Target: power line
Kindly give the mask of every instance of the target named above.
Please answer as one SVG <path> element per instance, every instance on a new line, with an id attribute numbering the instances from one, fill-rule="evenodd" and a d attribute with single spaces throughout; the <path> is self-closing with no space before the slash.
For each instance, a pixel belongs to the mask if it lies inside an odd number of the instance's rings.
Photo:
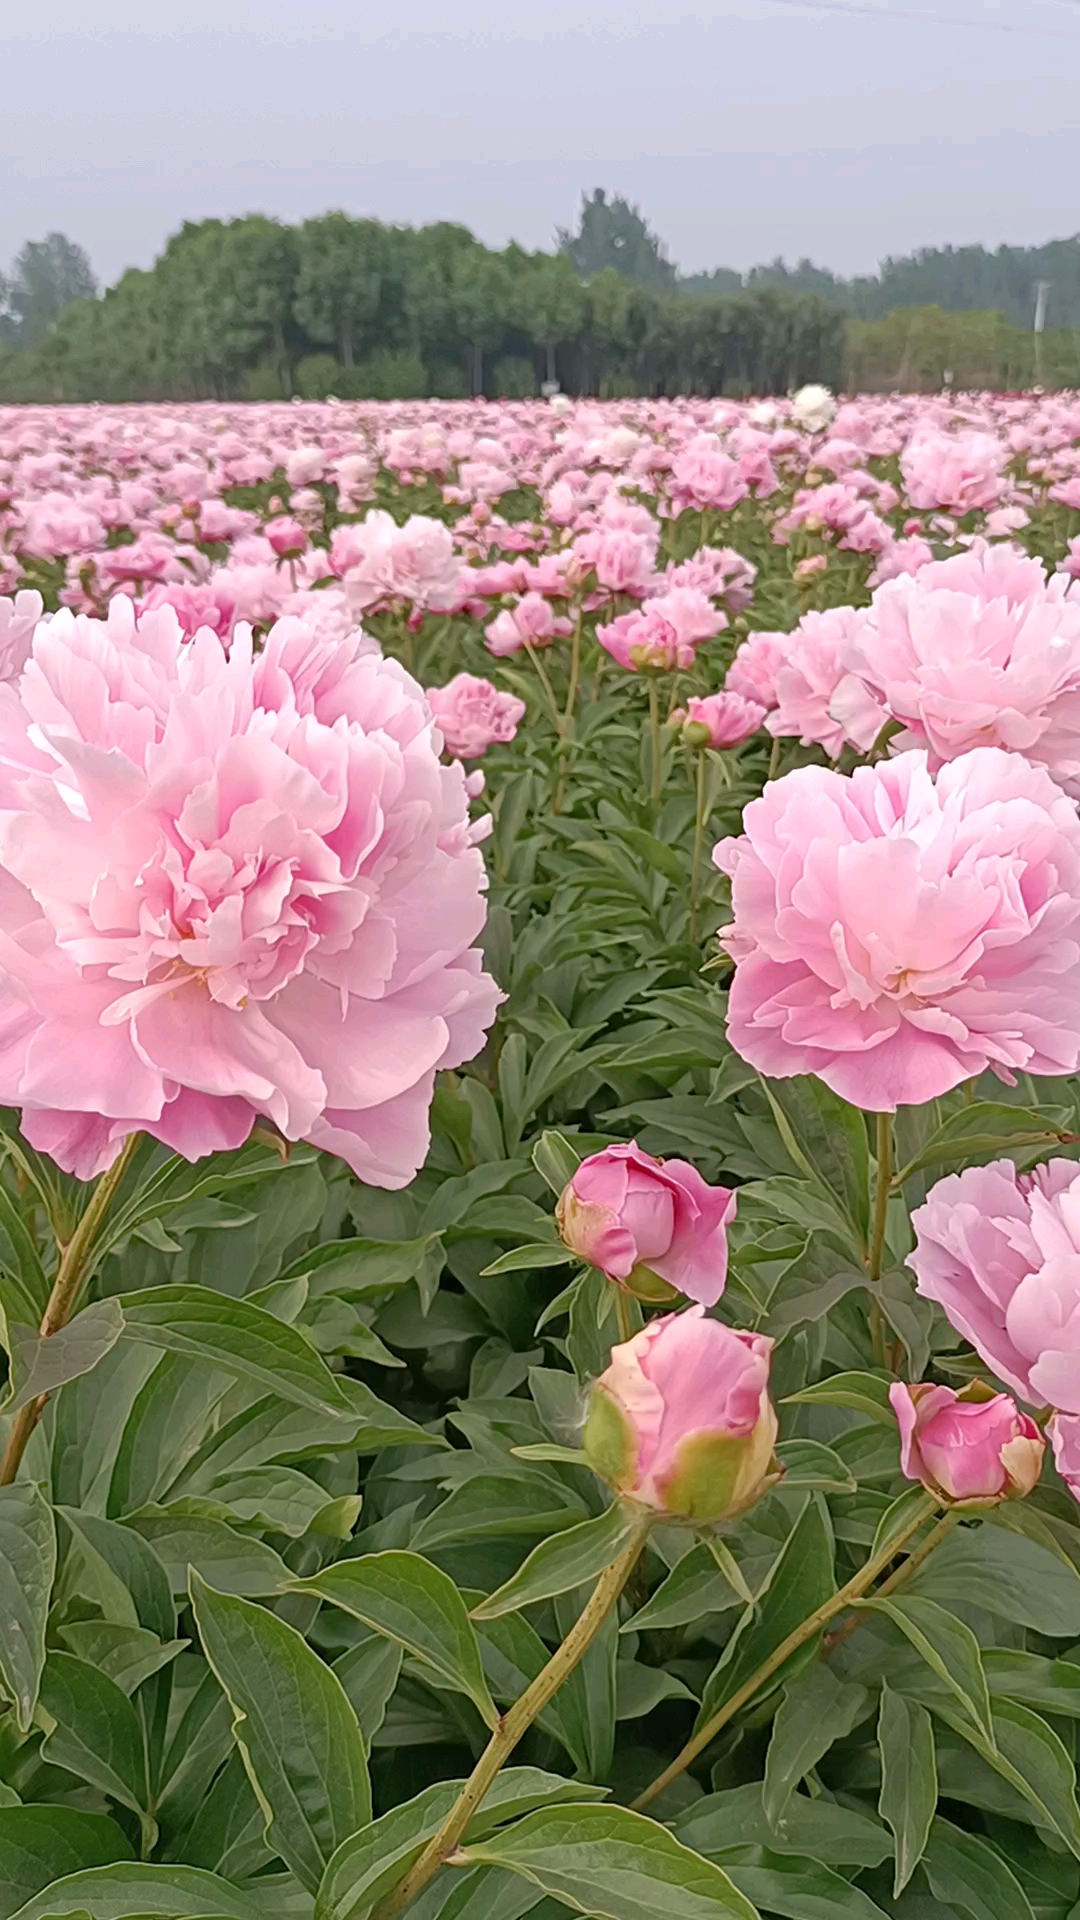
<path id="1" fill-rule="evenodd" d="M 1011 34 L 1026 34 L 1075 41 L 1080 40 L 1080 34 L 1043 27 L 1010 24 L 1006 22 L 953 17 L 908 9 L 860 4 L 858 0 L 776 0 L 776 4 L 781 4 L 816 12 L 828 12 L 866 17 L 881 21 L 911 22 L 979 31 L 996 31 Z M 1077 4 L 1077 0 L 1069 0 L 1069 4 Z"/>

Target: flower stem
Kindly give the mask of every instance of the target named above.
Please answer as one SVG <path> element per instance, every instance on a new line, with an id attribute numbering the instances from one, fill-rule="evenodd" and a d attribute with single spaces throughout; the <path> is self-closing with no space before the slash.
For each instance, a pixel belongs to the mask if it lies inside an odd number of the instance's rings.
<path id="1" fill-rule="evenodd" d="M 929 1556 L 958 1525 L 963 1516 L 961 1509 L 951 1508 L 939 1521 L 926 1538 L 902 1563 L 877 1591 L 873 1598 L 886 1598 L 907 1582 L 919 1569 Z M 831 1634 L 827 1636 L 824 1651 L 830 1653 L 854 1632 L 866 1617 L 864 1613 L 856 1612 Z"/>
<path id="2" fill-rule="evenodd" d="M 615 1289 L 615 1304 L 620 1343 L 625 1344 L 630 1341 L 633 1336 L 633 1330 L 628 1296 L 621 1287 L 616 1284 Z"/>
<path id="3" fill-rule="evenodd" d="M 545 696 L 546 702 L 556 735 L 561 738 L 563 733 L 563 717 L 558 706 L 550 679 L 530 639 L 523 638 L 524 647 L 528 657 L 536 672 Z"/>
<path id="4" fill-rule="evenodd" d="M 778 734 L 773 740 L 766 777 L 766 781 L 770 782 L 776 778 L 779 770 L 781 747 L 781 738 Z"/>
<path id="5" fill-rule="evenodd" d="M 471 1819 L 511 1752 L 588 1650 L 620 1596 L 643 1550 L 652 1516 L 641 1511 L 628 1545 L 599 1579 L 581 1615 L 553 1656 L 500 1722 L 444 1824 L 397 1887 L 377 1907 L 371 1920 L 389 1920 L 408 1906 L 459 1845 Z"/>
<path id="6" fill-rule="evenodd" d="M 689 935 L 691 943 L 697 942 L 698 904 L 706 809 L 706 758 L 704 752 L 699 752 L 697 758 L 695 820 L 691 876 L 689 924 Z"/>
<path id="7" fill-rule="evenodd" d="M 563 713 L 564 728 L 568 728 L 574 717 L 581 673 L 583 610 L 579 609 L 572 636 L 568 693 Z"/>
<path id="8" fill-rule="evenodd" d="M 880 1279 L 885 1253 L 887 1218 L 893 1163 L 893 1114 L 886 1112 L 876 1114 L 876 1171 L 873 1221 L 867 1263 L 869 1280 L 876 1284 Z M 887 1366 L 887 1345 L 884 1319 L 879 1301 L 875 1296 L 871 1303 L 871 1331 L 875 1363 L 883 1367 Z"/>
<path id="9" fill-rule="evenodd" d="M 934 1510 L 936 1502 L 928 1495 L 899 1537 L 893 1539 L 876 1555 L 869 1559 L 845 1586 L 820 1606 L 787 1636 L 686 1745 L 675 1759 L 632 1804 L 634 1810 L 642 1811 L 687 1768 L 739 1711 L 753 1699 L 765 1682 L 784 1665 L 791 1656 L 856 1599 L 862 1596 L 907 1540 L 915 1534 Z"/>
<path id="10" fill-rule="evenodd" d="M 77 1304 L 80 1291 L 92 1268 L 101 1227 L 141 1138 L 140 1133 L 132 1133 L 113 1164 L 99 1179 L 70 1239 L 62 1249 L 56 1277 L 39 1329 L 41 1337 L 49 1337 L 66 1326 Z M 48 1394 L 42 1394 L 25 1405 L 15 1417 L 0 1465 L 0 1486 L 11 1485 L 16 1479 L 26 1448 L 47 1404 Z"/>
<path id="11" fill-rule="evenodd" d="M 661 790 L 661 763 L 662 749 L 659 710 L 659 688 L 657 680 L 654 676 L 650 676 L 648 689 L 651 749 L 651 803 L 654 808 L 659 805 Z"/>

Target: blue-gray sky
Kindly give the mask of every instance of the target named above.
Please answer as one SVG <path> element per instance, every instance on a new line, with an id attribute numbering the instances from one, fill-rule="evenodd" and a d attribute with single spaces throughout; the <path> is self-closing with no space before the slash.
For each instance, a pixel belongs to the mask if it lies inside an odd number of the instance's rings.
<path id="1" fill-rule="evenodd" d="M 333 206 L 394 221 L 463 220 L 491 245 L 550 246 L 555 223 L 572 224 L 582 189 L 601 184 L 638 200 L 684 271 L 806 254 L 845 273 L 871 270 L 882 255 L 945 242 L 1034 243 L 1080 230 L 1079 0 L 864 0 L 865 14 L 761 0 L 544 0 L 530 7 L 485 0 L 185 0 L 152 9 L 142 0 L 37 0 L 21 8 L 7 0 L 0 58 L 0 266 L 29 238 L 59 226 L 86 247 L 102 280 L 149 262 L 181 220 L 262 211 L 292 220 Z"/>

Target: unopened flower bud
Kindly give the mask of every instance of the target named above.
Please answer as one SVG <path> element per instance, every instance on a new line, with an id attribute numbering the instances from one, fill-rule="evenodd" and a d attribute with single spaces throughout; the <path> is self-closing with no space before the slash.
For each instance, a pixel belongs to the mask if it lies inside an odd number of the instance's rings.
<path id="1" fill-rule="evenodd" d="M 958 1393 L 946 1386 L 893 1384 L 888 1395 L 900 1429 L 902 1471 L 910 1480 L 919 1481 L 934 1495 L 949 1504 L 987 1505 L 1028 1495 L 1040 1477 L 1046 1441 L 1034 1421 L 1019 1410 L 1010 1395 L 992 1392 L 983 1382 L 975 1382 Z"/>
<path id="2" fill-rule="evenodd" d="M 734 1191 L 708 1185 L 693 1166 L 678 1159 L 658 1160 L 632 1142 L 610 1147 L 583 1160 L 557 1202 L 556 1219 L 565 1244 L 577 1255 L 644 1300 L 671 1299 L 673 1289 L 709 1306 L 723 1293 L 727 1269 L 727 1226 L 737 1210 Z"/>
<path id="3" fill-rule="evenodd" d="M 706 1318 L 704 1308 L 698 1306 L 653 1321 L 629 1342 L 613 1348 L 610 1365 L 593 1387 L 584 1432 L 584 1449 L 592 1467 L 620 1494 L 671 1518 L 706 1525 L 735 1517 L 754 1503 L 773 1480 L 772 1466 L 778 1419 L 767 1394 L 772 1340 Z"/>

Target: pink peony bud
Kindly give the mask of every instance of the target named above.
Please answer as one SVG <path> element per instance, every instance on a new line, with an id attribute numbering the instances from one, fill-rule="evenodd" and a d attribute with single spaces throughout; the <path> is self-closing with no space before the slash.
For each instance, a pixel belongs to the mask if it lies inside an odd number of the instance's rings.
<path id="1" fill-rule="evenodd" d="M 620 1494 L 671 1517 L 703 1523 L 732 1518 L 752 1505 L 768 1485 L 778 1422 L 767 1393 L 772 1340 L 707 1318 L 703 1307 L 699 1306 L 654 1320 L 630 1341 L 613 1348 L 610 1365 L 593 1387 L 584 1432 L 584 1449 L 593 1468 Z"/>
<path id="2" fill-rule="evenodd" d="M 693 1166 L 678 1159 L 658 1160 L 632 1142 L 614 1146 L 584 1159 L 560 1197 L 555 1215 L 565 1244 L 576 1254 L 637 1295 L 647 1299 L 670 1298 L 672 1288 L 706 1305 L 713 1305 L 723 1293 L 727 1268 L 727 1226 L 736 1212 L 736 1194 L 727 1188 L 709 1186 Z"/>
<path id="3" fill-rule="evenodd" d="M 681 723 L 681 737 L 684 744 L 697 751 L 707 746 L 715 750 L 723 750 L 740 744 L 758 732 L 765 718 L 766 708 L 730 690 L 724 690 L 702 698 L 690 697 L 685 710 L 679 709 L 670 717 L 673 722 L 678 718 Z"/>
<path id="4" fill-rule="evenodd" d="M 1018 1409 L 1009 1394 L 993 1394 L 983 1383 L 977 1382 L 959 1392 L 927 1383 L 911 1386 L 895 1382 L 888 1394 L 900 1428 L 902 1470 L 909 1479 L 918 1480 L 935 1496 L 950 1503 L 983 1505 L 1026 1496 L 1039 1480 L 1046 1441 L 1033 1420 Z"/>
<path id="5" fill-rule="evenodd" d="M 291 516 L 281 516 L 267 521 L 264 531 L 275 553 L 280 557 L 294 556 L 304 551 L 307 545 L 307 535 L 305 529 L 297 519 Z"/>

